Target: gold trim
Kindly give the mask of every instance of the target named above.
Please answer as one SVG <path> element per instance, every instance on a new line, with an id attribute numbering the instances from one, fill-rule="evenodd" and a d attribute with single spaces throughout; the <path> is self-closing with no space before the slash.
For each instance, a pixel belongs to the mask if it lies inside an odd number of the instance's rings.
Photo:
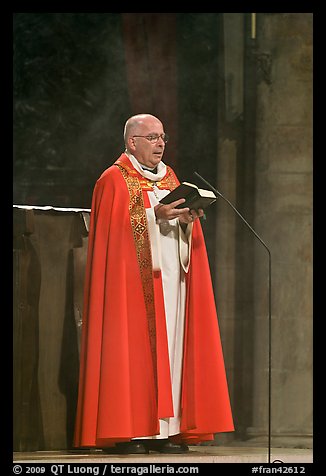
<path id="1" fill-rule="evenodd" d="M 146 308 L 148 327 L 152 357 L 156 390 L 157 392 L 157 362 L 156 339 L 156 331 L 155 310 L 154 293 L 153 272 L 151 251 L 146 214 L 143 198 L 141 183 L 137 176 L 132 176 L 125 165 L 116 164 L 120 170 L 128 188 L 130 200 L 129 205 L 130 220 L 132 228 L 135 245 L 142 283 L 145 304 Z"/>
<path id="2" fill-rule="evenodd" d="M 163 179 L 159 181 L 151 181 L 140 174 L 135 168 L 130 165 L 130 162 L 126 155 L 124 158 L 119 158 L 115 163 L 119 168 L 123 168 L 129 175 L 133 177 L 138 178 L 140 185 L 141 189 L 145 191 L 152 191 L 154 184 L 160 189 L 167 189 L 171 191 L 179 185 L 176 179 L 175 175 L 170 167 L 166 165 L 167 172 Z"/>

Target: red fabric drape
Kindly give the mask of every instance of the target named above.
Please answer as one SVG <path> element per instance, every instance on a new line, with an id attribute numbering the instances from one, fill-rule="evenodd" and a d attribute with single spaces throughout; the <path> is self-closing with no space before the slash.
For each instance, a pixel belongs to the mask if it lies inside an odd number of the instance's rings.
<path id="1" fill-rule="evenodd" d="M 153 297 L 155 306 L 156 338 L 156 370 L 154 366 L 147 317 L 148 307 L 145 302 L 142 275 L 138 259 L 128 205 L 130 198 L 126 182 L 119 168 L 115 164 L 105 171 L 97 182 L 93 194 L 86 273 L 79 388 L 75 435 L 75 446 L 111 446 L 115 441 L 157 434 L 159 430 L 159 419 L 173 415 L 161 274 L 152 272 Z M 194 223 L 190 270 L 187 276 L 187 294 L 182 395 L 181 434 L 176 439 L 195 442 L 213 438 L 213 433 L 234 430 L 213 293 L 206 251 L 200 221 Z M 126 164 L 128 160 L 124 154 L 120 157 Z"/>

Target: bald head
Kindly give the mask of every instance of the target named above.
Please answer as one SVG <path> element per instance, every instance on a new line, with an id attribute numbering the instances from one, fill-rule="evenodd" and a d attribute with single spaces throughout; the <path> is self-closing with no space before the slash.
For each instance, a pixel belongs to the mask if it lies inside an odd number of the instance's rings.
<path id="1" fill-rule="evenodd" d="M 131 154 L 137 159 L 139 163 L 150 168 L 155 168 L 161 160 L 164 152 L 166 142 L 164 130 L 162 122 L 156 117 L 150 114 L 139 114 L 131 117 L 126 122 L 124 130 L 124 138 L 126 151 Z M 150 139 L 154 136 L 154 140 Z"/>
<path id="2" fill-rule="evenodd" d="M 128 150 L 128 139 L 134 135 L 145 135 L 151 132 L 151 128 L 156 128 L 158 125 L 163 128 L 161 121 L 156 117 L 150 114 L 142 114 L 138 114 L 131 117 L 126 121 L 124 129 L 124 141 Z"/>

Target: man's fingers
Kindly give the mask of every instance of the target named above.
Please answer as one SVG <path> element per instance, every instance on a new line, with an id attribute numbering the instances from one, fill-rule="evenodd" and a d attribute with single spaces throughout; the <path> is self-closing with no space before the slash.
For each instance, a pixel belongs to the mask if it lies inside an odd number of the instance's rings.
<path id="1" fill-rule="evenodd" d="M 173 209 L 173 213 L 178 217 L 182 215 L 188 215 L 190 212 L 190 210 L 187 206 L 186 208 L 178 209 Z"/>
<path id="2" fill-rule="evenodd" d="M 194 218 L 198 218 L 204 216 L 204 210 L 202 209 L 194 210 L 196 209 L 191 209 L 190 212 L 193 216 Z"/>
<path id="3" fill-rule="evenodd" d="M 171 208 L 171 209 L 175 208 L 179 205 L 185 202 L 186 200 L 183 198 L 180 199 L 170 203 L 169 205 Z"/>

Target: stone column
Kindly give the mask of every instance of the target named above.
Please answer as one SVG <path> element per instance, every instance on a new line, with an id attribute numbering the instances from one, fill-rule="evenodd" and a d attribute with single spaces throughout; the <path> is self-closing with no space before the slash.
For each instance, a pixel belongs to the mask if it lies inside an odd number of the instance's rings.
<path id="1" fill-rule="evenodd" d="M 257 132 L 255 182 L 255 228 L 271 250 L 272 258 L 272 378 L 272 444 L 300 444 L 307 445 L 312 432 L 312 13 L 283 13 L 271 14 L 257 13 L 257 64 L 259 79 L 257 90 Z M 257 247 L 255 254 L 255 335 L 253 425 L 247 432 L 253 436 L 266 435 L 267 426 L 268 340 L 268 293 L 267 289 L 268 259 L 263 249 Z"/>

